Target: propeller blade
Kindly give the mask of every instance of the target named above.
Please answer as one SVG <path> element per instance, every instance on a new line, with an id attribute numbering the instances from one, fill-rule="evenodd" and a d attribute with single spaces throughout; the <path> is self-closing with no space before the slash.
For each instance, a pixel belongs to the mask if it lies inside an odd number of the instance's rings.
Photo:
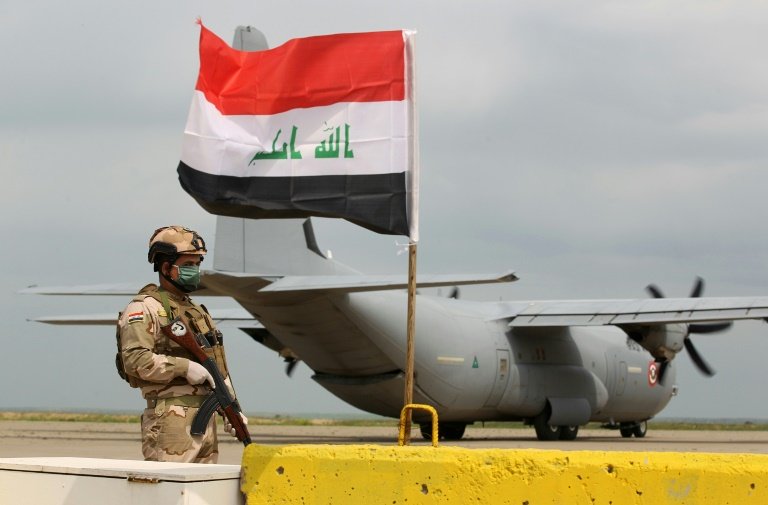
<path id="1" fill-rule="evenodd" d="M 646 291 L 654 298 L 664 298 L 664 296 L 660 289 L 655 285 L 651 284 L 646 287 Z"/>
<path id="2" fill-rule="evenodd" d="M 697 276 L 696 279 L 695 283 L 690 295 L 690 298 L 696 298 L 700 297 L 703 291 L 704 286 L 704 282 L 703 278 Z"/>
<path id="3" fill-rule="evenodd" d="M 295 359 L 286 359 L 285 361 L 287 362 L 286 369 L 286 376 L 291 377 L 295 369 L 299 362 L 299 360 Z"/>
<path id="4" fill-rule="evenodd" d="M 724 322 L 720 323 L 707 323 L 689 324 L 689 333 L 702 334 L 713 333 L 723 331 L 728 329 L 732 326 L 732 322 Z"/>
<path id="5" fill-rule="evenodd" d="M 701 356 L 689 338 L 684 338 L 684 344 L 686 349 L 690 355 L 694 363 L 702 374 L 706 375 L 710 377 L 715 374 L 714 370 L 711 368 Z"/>
<path id="6" fill-rule="evenodd" d="M 664 383 L 664 378 L 668 367 L 670 363 L 668 360 L 663 360 L 665 361 L 661 361 L 660 366 L 658 380 L 659 383 L 663 385 Z"/>

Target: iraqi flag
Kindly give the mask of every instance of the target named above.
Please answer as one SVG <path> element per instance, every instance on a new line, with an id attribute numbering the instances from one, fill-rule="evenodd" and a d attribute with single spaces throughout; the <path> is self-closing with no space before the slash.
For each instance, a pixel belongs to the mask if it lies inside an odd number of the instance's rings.
<path id="1" fill-rule="evenodd" d="M 294 39 L 274 49 L 252 52 L 235 50 L 201 24 L 199 74 L 186 127 L 178 172 L 181 185 L 205 210 L 218 215 L 252 218 L 290 218 L 315 216 L 343 218 L 379 233 L 404 235 L 418 241 L 418 163 L 413 86 L 413 31 L 396 31 L 341 34 Z"/>

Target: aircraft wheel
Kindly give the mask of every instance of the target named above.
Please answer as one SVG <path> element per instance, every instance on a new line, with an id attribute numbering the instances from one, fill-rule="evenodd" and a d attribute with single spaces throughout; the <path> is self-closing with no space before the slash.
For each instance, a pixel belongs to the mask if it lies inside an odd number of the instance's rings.
<path id="1" fill-rule="evenodd" d="M 644 421 L 639 423 L 634 427 L 632 432 L 635 437 L 638 438 L 644 438 L 647 432 L 647 421 Z"/>
<path id="2" fill-rule="evenodd" d="M 466 424 L 462 423 L 438 423 L 438 438 L 441 440 L 460 440 L 465 432 Z M 420 424 L 420 431 L 422 436 L 425 440 L 432 441 L 432 423 L 426 423 L 424 424 Z"/>
<path id="3" fill-rule="evenodd" d="M 562 440 L 571 441 L 576 439 L 578 434 L 579 426 L 560 426 L 560 434 L 559 439 Z"/>
<path id="4" fill-rule="evenodd" d="M 630 438 L 633 436 L 634 432 L 633 428 L 627 428 L 622 427 L 620 430 L 621 436 L 624 438 Z"/>
<path id="5" fill-rule="evenodd" d="M 548 423 L 550 415 L 549 406 L 542 412 L 533 419 L 533 423 L 538 440 L 545 441 L 550 441 L 559 440 L 561 436 L 561 426 L 553 426 Z"/>
<path id="6" fill-rule="evenodd" d="M 466 428 L 466 424 L 462 423 L 439 423 L 439 438 L 444 440 L 455 441 L 460 440 L 463 436 Z"/>

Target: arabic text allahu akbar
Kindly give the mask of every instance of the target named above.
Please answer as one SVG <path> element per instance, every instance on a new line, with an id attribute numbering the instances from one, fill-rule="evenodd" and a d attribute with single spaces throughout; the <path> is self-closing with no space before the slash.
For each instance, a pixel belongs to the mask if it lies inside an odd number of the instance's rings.
<path id="1" fill-rule="evenodd" d="M 298 126 L 292 126 L 290 144 L 283 142 L 281 148 L 277 150 L 276 145 L 283 129 L 279 129 L 272 142 L 272 150 L 268 152 L 264 151 L 257 152 L 248 164 L 253 164 L 258 160 L 300 159 L 302 159 L 302 153 L 295 148 L 295 142 Z M 314 150 L 315 158 L 322 159 L 339 158 L 341 155 L 340 145 L 341 131 L 341 127 L 337 126 L 335 129 L 331 128 L 325 130 L 331 132 L 327 140 L 323 140 Z M 354 152 L 349 146 L 349 135 L 350 125 L 345 123 L 344 128 L 344 141 L 343 158 L 354 158 Z"/>

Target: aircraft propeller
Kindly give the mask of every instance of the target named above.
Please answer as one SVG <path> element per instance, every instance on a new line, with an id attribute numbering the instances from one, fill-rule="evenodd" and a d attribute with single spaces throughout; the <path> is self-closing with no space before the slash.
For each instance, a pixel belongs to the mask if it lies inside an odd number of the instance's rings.
<path id="1" fill-rule="evenodd" d="M 688 325 L 688 333 L 684 339 L 684 345 L 694 363 L 700 372 L 705 375 L 710 377 L 715 374 L 714 369 L 705 361 L 692 342 L 689 337 L 690 334 L 705 334 L 723 331 L 731 327 L 732 322 L 724 322 L 720 323 L 693 323 Z M 699 298 L 703 292 L 704 281 L 701 277 L 697 277 L 692 290 L 690 294 L 690 298 Z M 655 284 L 650 284 L 645 288 L 653 298 L 666 298 L 661 290 Z M 669 364 L 669 360 L 661 361 L 659 373 L 659 381 L 662 382 L 667 368 Z"/>
<path id="2" fill-rule="evenodd" d="M 296 358 L 290 357 L 286 357 L 285 356 L 284 361 L 286 364 L 286 368 L 285 372 L 288 377 L 291 377 L 296 367 L 299 363 L 300 360 Z"/>

